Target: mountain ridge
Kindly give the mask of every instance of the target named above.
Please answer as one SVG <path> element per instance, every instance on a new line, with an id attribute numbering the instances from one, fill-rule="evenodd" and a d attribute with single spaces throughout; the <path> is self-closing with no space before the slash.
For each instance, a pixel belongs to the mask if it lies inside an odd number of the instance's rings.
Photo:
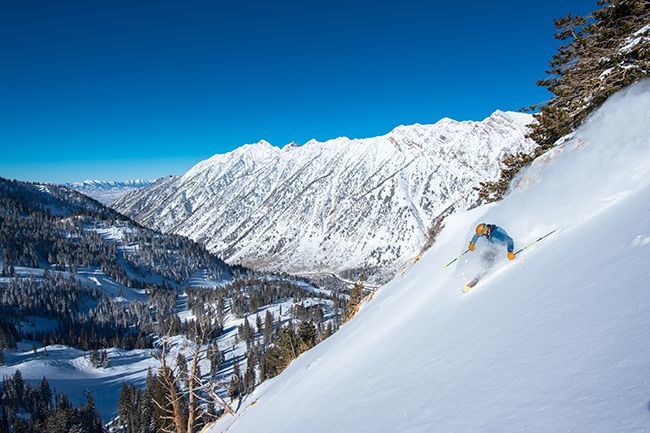
<path id="1" fill-rule="evenodd" d="M 185 235 L 201 243 L 230 262 L 265 270 L 277 270 L 295 273 L 318 271 L 334 272 L 355 280 L 362 271 L 374 282 L 385 282 L 419 251 L 426 239 L 429 226 L 437 215 L 450 206 L 466 207 L 476 200 L 473 188 L 480 181 L 497 176 L 504 153 L 529 150 L 534 144 L 526 138 L 525 118 L 532 122 L 532 116 L 497 110 L 481 122 L 444 119 L 434 124 L 399 126 L 382 136 L 358 139 L 340 137 L 320 142 L 313 139 L 300 146 L 277 147 L 265 140 L 245 145 L 225 154 L 218 154 L 198 163 L 184 174 L 125 195 L 113 205 L 117 210 L 159 230 Z M 402 230 L 390 230 L 393 225 Z"/>

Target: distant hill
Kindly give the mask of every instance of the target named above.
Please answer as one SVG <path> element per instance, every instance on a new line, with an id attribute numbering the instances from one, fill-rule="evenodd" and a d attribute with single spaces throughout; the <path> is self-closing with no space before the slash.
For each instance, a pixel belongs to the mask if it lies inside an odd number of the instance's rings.
<path id="1" fill-rule="evenodd" d="M 151 185 L 155 181 L 140 179 L 133 179 L 135 180 L 119 181 L 85 180 L 80 182 L 71 182 L 63 185 L 74 189 L 97 200 L 102 203 L 107 205 L 112 203 L 121 197 L 125 194 Z"/>

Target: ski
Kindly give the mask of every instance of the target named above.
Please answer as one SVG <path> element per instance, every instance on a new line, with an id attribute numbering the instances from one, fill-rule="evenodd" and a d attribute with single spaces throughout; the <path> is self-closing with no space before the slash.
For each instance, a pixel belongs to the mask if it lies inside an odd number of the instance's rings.
<path id="1" fill-rule="evenodd" d="M 467 293 L 478 283 L 481 278 L 481 275 L 476 275 L 471 281 L 466 284 L 462 290 L 463 293 Z"/>

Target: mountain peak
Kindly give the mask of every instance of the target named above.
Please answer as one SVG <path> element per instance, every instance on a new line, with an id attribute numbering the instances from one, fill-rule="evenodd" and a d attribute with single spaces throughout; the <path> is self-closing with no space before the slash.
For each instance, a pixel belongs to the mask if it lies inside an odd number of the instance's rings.
<path id="1" fill-rule="evenodd" d="M 282 150 L 287 151 L 300 147 L 298 143 L 295 141 L 290 141 L 292 142 L 288 143 L 282 147 Z"/>
<path id="2" fill-rule="evenodd" d="M 497 109 L 487 118 L 483 121 L 488 121 L 498 119 L 505 119 L 510 122 L 514 122 L 523 126 L 526 126 L 534 122 L 534 117 L 530 114 L 521 112 L 509 111 L 504 111 Z"/>
<path id="3" fill-rule="evenodd" d="M 262 139 L 256 143 L 255 142 L 255 146 L 268 147 L 272 146 L 272 144 L 266 140 Z"/>

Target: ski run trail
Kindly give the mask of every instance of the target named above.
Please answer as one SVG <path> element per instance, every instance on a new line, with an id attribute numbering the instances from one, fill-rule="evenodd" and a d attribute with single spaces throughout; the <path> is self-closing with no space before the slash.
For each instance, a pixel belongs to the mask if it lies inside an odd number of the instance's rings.
<path id="1" fill-rule="evenodd" d="M 650 432 L 650 117 L 650 81 L 645 81 L 615 94 L 570 137 L 523 172 L 504 201 L 450 216 L 433 247 L 412 267 L 386 285 L 340 331 L 293 362 L 281 375 L 264 383 L 242 403 L 237 417 L 225 416 L 207 430 L 213 433 L 305 432 L 318 433 L 347 432 Z M 462 287 L 471 277 L 486 241 L 480 239 L 476 250 L 445 270 L 444 264 L 466 249 L 476 223 L 495 223 L 506 229 L 519 248 L 555 228 L 560 230 L 508 262 L 503 248 L 498 251 L 498 262 L 469 294 L 461 294 Z"/>

